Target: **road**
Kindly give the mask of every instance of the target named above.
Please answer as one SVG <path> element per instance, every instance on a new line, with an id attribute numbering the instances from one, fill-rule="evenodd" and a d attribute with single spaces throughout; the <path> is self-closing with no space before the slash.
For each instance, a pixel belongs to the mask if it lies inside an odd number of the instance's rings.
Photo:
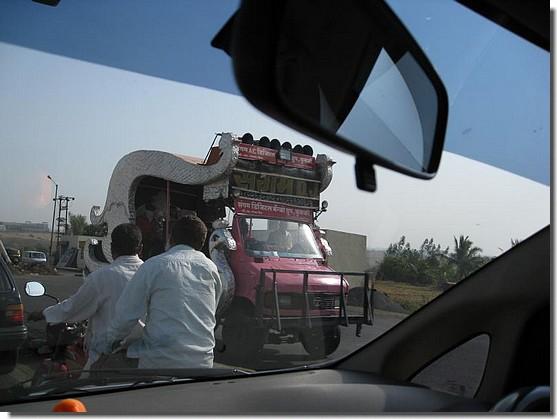
<path id="1" fill-rule="evenodd" d="M 61 300 L 73 294 L 82 284 L 83 278 L 72 272 L 64 272 L 57 276 L 35 275 L 15 276 L 17 286 L 20 291 L 26 317 L 30 312 L 44 309 L 48 306 L 56 302 L 51 298 L 46 296 L 40 297 L 29 297 L 24 293 L 25 285 L 28 281 L 39 281 L 44 285 L 47 293 L 60 299 Z M 29 333 L 29 338 L 33 339 L 38 338 L 44 338 L 45 332 L 45 321 L 38 322 L 27 322 Z"/>
<path id="2" fill-rule="evenodd" d="M 340 358 L 365 345 L 394 326 L 406 316 L 394 313 L 375 311 L 375 322 L 373 326 L 363 326 L 361 332 L 360 337 L 356 337 L 356 328 L 354 324 L 347 327 L 341 327 L 341 342 L 337 350 L 326 358 L 316 360 L 311 358 L 304 349 L 301 343 L 285 344 L 276 345 L 270 344 L 266 344 L 260 362 L 249 367 L 259 370 L 286 368 L 305 365 L 313 362 Z M 226 364 L 226 357 L 220 354 L 215 357 L 215 361 L 220 361 Z"/>
<path id="3" fill-rule="evenodd" d="M 427 386 L 456 394 L 472 396 L 480 381 L 489 346 L 489 338 L 480 336 L 443 357 L 441 362 L 435 362 L 436 367 L 427 369 L 417 377 L 415 381 Z M 223 354 L 215 350 L 215 366 L 233 366 L 262 370 L 294 367 L 322 361 L 310 358 L 300 343 L 275 345 L 266 344 L 260 360 L 250 365 L 238 365 L 227 359 L 226 350 Z M 30 280 L 41 281 L 49 293 L 61 299 L 66 298 L 76 291 L 83 282 L 83 278 L 73 273 L 66 273 L 56 276 L 20 276 L 15 278 L 21 293 L 26 315 L 31 311 L 40 310 L 55 302 L 48 297 L 27 297 L 24 292 L 25 283 Z M 355 326 L 341 327 L 341 342 L 338 349 L 326 359 L 334 359 L 344 356 L 368 343 L 391 328 L 406 317 L 402 314 L 375 310 L 375 322 L 373 326 L 363 326 L 360 338 L 355 335 Z M 20 355 L 18 366 L 11 374 L 0 376 L 0 388 L 6 388 L 30 378 L 41 360 L 32 349 L 24 347 Z M 45 322 L 28 322 L 30 345 L 34 339 L 44 338 Z M 221 333 L 217 330 L 217 339 Z"/>
<path id="4" fill-rule="evenodd" d="M 24 292 L 26 281 L 40 281 L 45 287 L 48 294 L 55 296 L 61 300 L 71 295 L 79 288 L 83 281 L 82 277 L 70 272 L 65 272 L 55 276 L 34 275 L 16 276 L 16 282 L 21 293 L 26 315 L 33 311 L 42 309 L 54 303 L 50 297 L 28 297 Z M 355 335 L 355 324 L 348 327 L 341 327 L 341 343 L 336 351 L 327 358 L 334 359 L 345 355 L 364 345 L 389 329 L 405 317 L 401 314 L 376 311 L 375 324 L 371 326 L 363 326 L 360 338 Z M 308 356 L 300 342 L 295 344 L 266 345 L 261 360 L 256 364 L 249 365 L 249 367 L 259 370 L 266 369 L 285 368 L 303 365 L 317 361 Z M 20 357 L 21 366 L 20 371 L 26 371 L 24 375 L 35 368 L 39 361 L 38 357 L 32 351 L 24 349 Z M 39 322 L 28 322 L 30 341 L 43 339 L 45 334 L 45 321 Z M 230 363 L 225 353 L 215 351 L 215 362 L 226 365 Z M 219 330 L 216 337 L 220 335 Z"/>

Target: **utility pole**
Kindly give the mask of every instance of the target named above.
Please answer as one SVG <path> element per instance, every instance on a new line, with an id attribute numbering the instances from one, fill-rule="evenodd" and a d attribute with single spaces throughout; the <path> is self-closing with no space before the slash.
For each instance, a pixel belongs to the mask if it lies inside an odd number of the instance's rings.
<path id="1" fill-rule="evenodd" d="M 58 185 L 49 174 L 47 177 L 55 186 L 55 196 L 53 200 L 54 204 L 52 220 L 51 233 L 50 239 L 49 254 L 49 263 L 52 264 L 52 247 L 53 243 L 54 227 L 56 209 L 56 205 L 58 190 Z"/>
<path id="2" fill-rule="evenodd" d="M 61 235 L 60 230 L 62 226 L 64 229 L 64 234 L 67 234 L 68 230 L 68 216 L 69 202 L 75 200 L 75 197 L 64 196 L 60 195 L 57 199 L 59 202 L 58 208 L 57 229 L 57 242 L 56 246 L 57 252 L 57 263 L 61 256 L 60 237 Z M 63 210 L 65 215 L 66 216 L 62 217 Z"/>

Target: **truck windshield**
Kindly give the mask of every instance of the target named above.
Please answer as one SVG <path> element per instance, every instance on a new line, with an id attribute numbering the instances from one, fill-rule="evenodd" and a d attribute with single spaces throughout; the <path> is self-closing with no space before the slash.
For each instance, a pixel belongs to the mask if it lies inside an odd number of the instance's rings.
<path id="1" fill-rule="evenodd" d="M 240 220 L 242 228 L 243 235 L 242 239 L 247 253 L 251 256 L 260 256 L 290 258 L 303 258 L 320 259 L 322 256 L 314 236 L 312 230 L 307 224 L 289 221 L 259 218 L 251 218 L 245 217 Z"/>

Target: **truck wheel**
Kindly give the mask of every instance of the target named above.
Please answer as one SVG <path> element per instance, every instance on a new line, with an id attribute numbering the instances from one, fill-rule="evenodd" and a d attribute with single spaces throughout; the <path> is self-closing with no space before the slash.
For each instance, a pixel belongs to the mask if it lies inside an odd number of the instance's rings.
<path id="1" fill-rule="evenodd" d="M 4 351 L 0 352 L 0 374 L 7 374 L 11 372 L 15 367 L 17 362 L 18 356 L 18 350 L 14 351 Z"/>
<path id="2" fill-rule="evenodd" d="M 301 334 L 301 341 L 304 348 L 312 358 L 323 358 L 334 352 L 338 347 L 340 343 L 340 339 L 341 335 L 339 326 L 328 326 L 328 327 L 308 329 Z"/>
<path id="3" fill-rule="evenodd" d="M 261 356 L 266 336 L 265 331 L 257 327 L 254 318 L 241 311 L 233 310 L 227 314 L 223 325 L 222 336 L 225 346 L 224 353 L 233 358 L 235 362 L 248 363 L 252 363 L 257 361 Z"/>

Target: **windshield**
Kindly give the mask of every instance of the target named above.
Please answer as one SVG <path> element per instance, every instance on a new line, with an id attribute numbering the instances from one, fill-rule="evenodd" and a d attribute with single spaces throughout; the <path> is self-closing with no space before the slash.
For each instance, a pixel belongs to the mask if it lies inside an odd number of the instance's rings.
<path id="1" fill-rule="evenodd" d="M 307 224 L 288 221 L 245 217 L 239 220 L 240 224 L 246 225 L 245 234 L 242 239 L 248 254 L 254 256 L 263 257 L 261 256 L 288 258 L 306 258 L 319 259 L 323 257 L 316 242 L 311 228 Z"/>
<path id="2" fill-rule="evenodd" d="M 378 191 L 372 194 L 357 189 L 354 178 L 354 156 L 328 147 L 261 114 L 238 93 L 229 57 L 209 43 L 237 8 L 237 2 L 151 2 L 143 0 L 61 2 L 55 9 L 32 1 L 0 2 L 0 164 L 4 179 L 0 204 L 0 242 L 22 252 L 9 266 L 21 295 L 28 332 L 0 351 L 0 403 L 44 395 L 50 391 L 73 395 L 82 381 L 89 391 L 108 385 L 125 385 L 200 376 L 199 369 L 230 375 L 304 366 L 341 359 L 384 334 L 424 306 L 550 223 L 550 186 L 549 54 L 455 2 L 391 0 L 387 1 L 419 43 L 448 89 L 449 111 L 445 150 L 435 179 L 423 181 L 377 167 Z M 416 114 L 407 110 L 413 119 L 388 135 L 403 139 L 411 150 Z M 46 293 L 66 302 L 59 306 L 49 296 L 31 297 L 24 293 L 26 282 L 42 282 Z M 368 88 L 365 101 L 379 115 L 388 104 Z M 292 147 L 279 165 L 274 140 Z M 341 129 L 358 129 L 360 112 L 355 112 Z M 394 59 L 381 53 L 374 77 Z M 121 372 L 128 369 L 148 371 L 139 380 Z M 103 370 L 101 379 L 81 374 L 82 370 Z M 261 201 L 274 209 L 254 211 Z M 241 226 L 236 225 L 232 213 L 241 218 Z"/>

